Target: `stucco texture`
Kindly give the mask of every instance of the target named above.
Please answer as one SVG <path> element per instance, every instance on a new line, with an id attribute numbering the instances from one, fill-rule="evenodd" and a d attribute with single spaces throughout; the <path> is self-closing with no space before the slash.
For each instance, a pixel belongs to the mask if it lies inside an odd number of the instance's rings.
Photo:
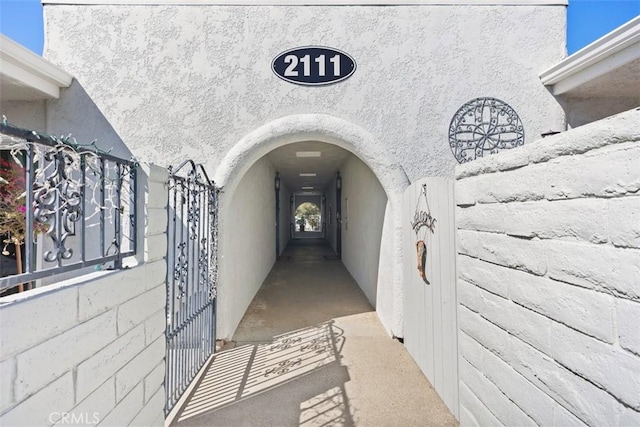
<path id="1" fill-rule="evenodd" d="M 162 165 L 175 164 L 190 157 L 202 163 L 225 189 L 221 201 L 220 228 L 235 234 L 233 205 L 228 202 L 245 173 L 264 155 L 283 144 L 311 140 L 335 144 L 356 154 L 374 172 L 388 199 L 380 246 L 380 255 L 394 261 L 378 275 L 376 297 L 378 315 L 391 334 L 402 336 L 402 235 L 401 196 L 409 182 L 425 176 L 453 177 L 456 163 L 448 143 L 449 122 L 460 106 L 471 99 L 487 95 L 505 101 L 519 113 L 529 142 L 542 132 L 563 127 L 563 110 L 539 81 L 538 74 L 565 56 L 565 6 L 205 6 L 45 5 L 45 57 L 73 75 L 115 132 L 136 158 Z M 271 71 L 271 61 L 284 50 L 307 45 L 321 45 L 340 49 L 355 59 L 358 69 L 349 79 L 333 85 L 309 88 L 285 82 Z M 82 116 L 83 110 L 58 112 L 53 104 L 49 117 Z M 221 261 L 221 299 L 226 281 L 225 261 Z M 228 333 L 239 318 L 228 319 Z M 273 195 L 271 176 L 268 194 Z M 221 252 L 222 256 L 231 256 L 234 252 Z"/>
<path id="2" fill-rule="evenodd" d="M 6 117 L 9 123 L 21 127 L 36 130 L 41 132 L 45 130 L 45 101 L 5 101 L 0 103 L 0 114 Z"/>
<path id="3" fill-rule="evenodd" d="M 219 260 L 220 266 L 218 307 L 217 312 L 217 336 L 222 339 L 231 338 L 244 313 L 275 262 L 275 202 L 273 186 L 274 168 L 267 158 L 263 158 L 254 164 L 244 176 L 233 193 L 227 193 L 222 195 L 231 214 L 225 216 L 225 221 L 220 232 L 220 253 Z"/>
<path id="4" fill-rule="evenodd" d="M 387 198 L 383 189 L 373 173 L 364 163 L 354 156 L 350 156 L 342 167 L 342 259 L 345 266 L 362 290 L 373 307 L 377 307 L 378 272 L 379 267 L 393 269 L 393 258 L 380 260 L 381 238 Z"/>
<path id="5" fill-rule="evenodd" d="M 520 115 L 530 142 L 543 131 L 560 128 L 563 122 L 561 108 L 539 82 L 538 73 L 564 57 L 565 10 L 564 6 L 316 6 L 95 6 L 45 5 L 46 58 L 74 75 L 136 157 L 161 164 L 175 163 L 186 158 L 197 158 L 214 171 L 231 148 L 247 134 L 268 122 L 286 116 L 304 113 L 333 115 L 370 131 L 385 153 L 401 164 L 411 181 L 424 176 L 452 176 L 456 162 L 447 143 L 448 125 L 454 113 L 464 102 L 479 96 L 492 96 L 508 102 Z M 325 45 L 343 50 L 355 59 L 358 67 L 353 76 L 339 84 L 320 87 L 302 87 L 280 80 L 271 70 L 271 60 L 283 50 L 306 45 Z"/>

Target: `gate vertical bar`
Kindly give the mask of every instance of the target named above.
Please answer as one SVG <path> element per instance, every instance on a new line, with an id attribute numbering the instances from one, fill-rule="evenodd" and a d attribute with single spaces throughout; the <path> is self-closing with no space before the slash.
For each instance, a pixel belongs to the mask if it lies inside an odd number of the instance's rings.
<path id="1" fill-rule="evenodd" d="M 121 226 L 123 210 L 121 196 L 123 182 L 122 173 L 122 165 L 116 164 L 116 168 L 117 174 L 115 178 L 116 182 L 115 194 L 116 198 L 116 207 L 114 213 L 114 240 L 115 248 L 118 256 L 114 262 L 114 266 L 118 269 L 122 268 L 121 246 L 122 242 Z"/>
<path id="2" fill-rule="evenodd" d="M 82 207 L 81 207 L 83 214 L 80 219 L 81 223 L 81 258 L 82 262 L 86 262 L 86 215 L 86 186 L 87 182 L 86 169 L 86 154 L 81 154 L 80 156 L 81 182 L 82 184 L 80 188 L 82 204 Z"/>
<path id="3" fill-rule="evenodd" d="M 25 245 L 26 273 L 30 273 L 35 271 L 35 249 L 34 218 L 34 196 L 33 192 L 34 182 L 34 149 L 33 144 L 27 144 L 25 168 L 26 166 L 26 206 Z"/>
<path id="4" fill-rule="evenodd" d="M 106 188 L 106 181 L 105 159 L 101 157 L 100 162 L 100 226 L 100 240 L 101 256 L 106 256 L 105 243 L 105 209 L 101 208 L 105 206 Z"/>

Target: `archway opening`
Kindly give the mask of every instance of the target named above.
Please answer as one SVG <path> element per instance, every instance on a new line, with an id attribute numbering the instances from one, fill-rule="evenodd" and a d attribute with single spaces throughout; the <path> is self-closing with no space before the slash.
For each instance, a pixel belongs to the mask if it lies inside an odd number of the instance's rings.
<path id="1" fill-rule="evenodd" d="M 309 224 L 327 243 L 335 255 L 324 258 L 340 261 L 356 282 L 391 334 L 400 335 L 393 330 L 394 312 L 401 304 L 394 288 L 401 272 L 400 260 L 396 256 L 399 203 L 399 197 L 408 183 L 405 175 L 383 150 L 376 150 L 377 145 L 370 140 L 370 135 L 341 120 L 325 116 L 298 116 L 273 122 L 246 137 L 228 154 L 224 164 L 229 167 L 218 171 L 216 181 L 223 186 L 220 213 L 220 275 L 218 336 L 230 337 L 278 258 L 300 231 L 300 225 L 296 223 L 296 209 L 305 202 L 314 203 L 320 212 L 319 225 L 305 223 L 305 234 Z M 343 138 L 337 136 L 338 131 L 347 135 Z"/>
<path id="2" fill-rule="evenodd" d="M 299 204 L 295 211 L 294 220 L 294 229 L 300 237 L 305 233 L 309 233 L 315 237 L 321 237 L 313 235 L 321 232 L 322 217 L 320 208 L 316 203 L 308 202 L 304 202 Z"/>

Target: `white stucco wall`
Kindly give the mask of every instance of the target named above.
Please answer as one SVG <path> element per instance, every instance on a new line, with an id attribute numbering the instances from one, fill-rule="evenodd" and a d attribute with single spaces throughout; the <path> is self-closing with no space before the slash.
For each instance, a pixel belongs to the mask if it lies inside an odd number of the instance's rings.
<path id="1" fill-rule="evenodd" d="M 88 144 L 95 141 L 97 147 L 115 156 L 125 159 L 130 159 L 133 155 L 130 147 L 137 145 L 133 142 L 123 142 L 118 130 L 113 127 L 107 112 L 103 112 L 90 97 L 79 81 L 74 80 L 70 86 L 61 90 L 60 98 L 47 101 L 46 118 L 46 129 L 47 133 L 58 136 L 62 135 L 66 136 L 71 133 L 78 143 Z M 159 164 L 165 167 L 172 165 L 176 166 L 181 162 L 174 158 L 164 157 Z M 146 161 L 146 158 L 138 158 L 142 161 Z"/>
<path id="2" fill-rule="evenodd" d="M 457 109 L 465 102 L 477 96 L 492 96 L 508 102 L 521 116 L 529 142 L 542 132 L 562 127 L 563 117 L 559 105 L 539 82 L 538 73 L 561 59 L 565 53 L 565 6 L 540 5 L 498 6 L 442 6 L 428 5 L 396 6 L 225 6 L 83 5 L 45 4 L 46 38 L 45 57 L 74 75 L 130 148 L 139 157 L 164 165 L 171 159 L 199 158 L 211 170 L 215 170 L 231 147 L 251 131 L 272 120 L 292 114 L 325 113 L 350 121 L 372 133 L 388 155 L 398 160 L 411 180 L 426 176 L 452 176 L 456 164 L 448 144 L 448 125 Z M 343 50 L 354 58 L 358 67 L 354 75 L 340 84 L 312 88 L 293 85 L 278 78 L 270 69 L 273 58 L 286 49 L 308 45 L 325 45 Z"/>
<path id="3" fill-rule="evenodd" d="M 593 425 L 628 426 L 640 424 L 640 287 L 640 175 L 637 168 L 640 155 L 640 110 L 636 109 L 541 140 L 534 145 L 496 156 L 494 163 L 485 159 L 459 168 L 456 190 L 458 237 L 458 278 L 460 365 L 460 425 Z"/>
<path id="4" fill-rule="evenodd" d="M 290 227 L 291 216 L 290 199 L 291 193 L 288 187 L 284 183 L 281 185 L 280 196 L 280 254 L 285 250 L 291 236 Z"/>
<path id="5" fill-rule="evenodd" d="M 324 192 L 327 202 L 326 234 L 326 238 L 329 243 L 335 252 L 337 248 L 336 244 L 336 232 L 337 228 L 336 215 L 336 193 L 335 182 L 333 182 L 325 188 Z"/>
<path id="6" fill-rule="evenodd" d="M 5 116 L 9 124 L 27 129 L 35 130 L 39 132 L 46 132 L 46 107 L 44 99 L 36 101 L 0 101 L 0 116 Z"/>
<path id="7" fill-rule="evenodd" d="M 377 295 L 379 262 L 386 266 L 392 263 L 392 259 L 380 259 L 380 251 L 382 230 L 387 199 L 384 191 L 371 169 L 352 154 L 345 162 L 341 168 L 342 184 L 342 260 L 345 266 L 363 291 L 371 304 L 375 309 Z"/>
<path id="8" fill-rule="evenodd" d="M 255 163 L 242 178 L 233 192 L 221 194 L 221 201 L 220 232 L 219 264 L 220 264 L 217 334 L 217 339 L 230 339 L 250 303 L 274 264 L 276 255 L 275 240 L 275 199 L 274 186 L 275 170 L 269 159 L 263 158 Z"/>
<path id="9" fill-rule="evenodd" d="M 230 194 L 251 163 L 278 145 L 274 139 L 285 138 L 283 143 L 313 140 L 335 143 L 357 154 L 376 174 L 389 200 L 381 247 L 394 266 L 382 271 L 384 288 L 378 290 L 378 312 L 385 327 L 394 335 L 402 336 L 402 294 L 400 200 L 407 176 L 411 181 L 424 176 L 453 176 L 456 163 L 448 143 L 449 122 L 459 107 L 474 97 L 489 96 L 508 102 L 521 116 L 529 142 L 542 132 L 562 127 L 564 120 L 561 108 L 540 82 L 537 74 L 560 60 L 565 54 L 565 5 L 465 5 L 339 6 L 101 5 L 45 4 L 46 58 L 76 76 L 83 89 L 136 157 L 167 165 L 190 157 L 203 162 Z M 271 60 L 284 50 L 306 45 L 325 45 L 345 51 L 357 61 L 356 74 L 339 84 L 320 87 L 302 87 L 282 81 L 271 70 Z M 232 224 L 222 218 L 228 210 L 221 199 L 221 224 Z"/>

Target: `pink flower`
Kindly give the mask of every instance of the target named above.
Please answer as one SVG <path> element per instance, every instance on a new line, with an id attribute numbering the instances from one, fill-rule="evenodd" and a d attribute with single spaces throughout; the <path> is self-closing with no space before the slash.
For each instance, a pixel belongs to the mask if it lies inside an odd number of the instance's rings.
<path id="1" fill-rule="evenodd" d="M 22 205 L 17 207 L 18 212 L 22 213 L 26 213 L 26 206 Z"/>

